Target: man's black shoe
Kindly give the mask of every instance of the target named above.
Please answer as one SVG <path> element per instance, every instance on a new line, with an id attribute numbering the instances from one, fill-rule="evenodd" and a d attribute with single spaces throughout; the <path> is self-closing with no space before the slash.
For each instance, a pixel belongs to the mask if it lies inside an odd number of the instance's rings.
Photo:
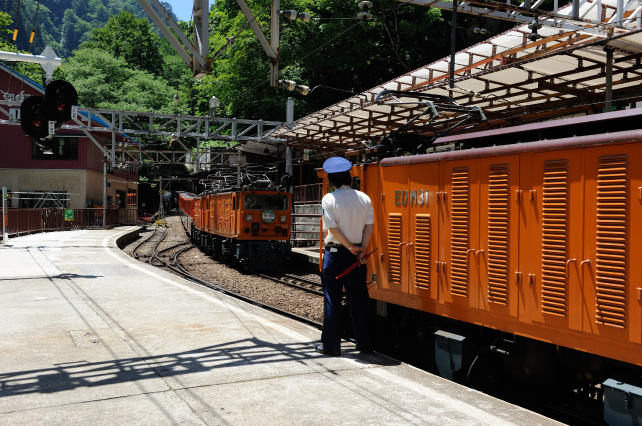
<path id="1" fill-rule="evenodd" d="M 361 352 L 362 353 L 366 354 L 370 354 L 374 353 L 374 350 L 371 348 L 363 348 L 358 345 L 356 345 L 356 350 Z"/>
<path id="2" fill-rule="evenodd" d="M 338 350 L 334 351 L 330 350 L 324 348 L 323 344 L 316 344 L 315 347 L 315 351 L 324 355 L 336 357 L 341 356 L 341 352 Z"/>

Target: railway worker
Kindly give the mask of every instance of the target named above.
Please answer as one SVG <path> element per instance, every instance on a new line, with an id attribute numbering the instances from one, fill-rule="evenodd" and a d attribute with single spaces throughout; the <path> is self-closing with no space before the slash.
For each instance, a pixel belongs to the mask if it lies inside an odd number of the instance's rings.
<path id="1" fill-rule="evenodd" d="M 362 192 L 351 188 L 350 161 L 341 157 L 331 157 L 324 162 L 323 169 L 327 173 L 329 184 L 336 189 L 325 195 L 322 200 L 324 228 L 329 231 L 325 239 L 325 250 L 321 277 L 324 293 L 324 319 L 321 339 L 322 343 L 315 346 L 317 352 L 331 356 L 340 356 L 340 315 L 342 288 L 345 288 L 348 299 L 353 327 L 357 342 L 357 349 L 364 353 L 371 353 L 373 348 L 370 331 L 369 316 L 369 297 L 366 283 L 365 250 L 373 234 L 374 228 L 374 213 L 370 198 Z M 338 279 L 335 278 L 357 261 L 361 264 L 348 274 Z"/>

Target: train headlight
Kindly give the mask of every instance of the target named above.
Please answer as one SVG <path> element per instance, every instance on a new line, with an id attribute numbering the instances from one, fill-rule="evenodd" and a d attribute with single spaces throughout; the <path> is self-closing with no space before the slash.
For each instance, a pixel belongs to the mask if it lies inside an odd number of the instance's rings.
<path id="1" fill-rule="evenodd" d="M 245 217 L 246 221 L 248 222 L 252 222 L 253 220 L 253 216 L 251 214 L 247 214 Z"/>
<path id="2" fill-rule="evenodd" d="M 286 222 L 287 218 L 287 216 L 285 215 L 281 215 L 279 219 L 282 223 Z"/>

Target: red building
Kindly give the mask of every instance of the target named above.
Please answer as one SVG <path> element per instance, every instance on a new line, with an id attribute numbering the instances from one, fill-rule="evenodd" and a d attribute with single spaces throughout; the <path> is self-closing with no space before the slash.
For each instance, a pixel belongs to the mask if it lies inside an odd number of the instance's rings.
<path id="1" fill-rule="evenodd" d="M 100 148 L 89 138 L 81 132 L 61 129 L 56 130 L 54 138 L 38 140 L 26 135 L 19 123 L 20 101 L 23 96 L 43 96 L 46 88 L 0 63 L 0 91 L 4 97 L 4 102 L 0 101 L 0 187 L 6 187 L 11 195 L 9 208 L 60 207 L 75 208 L 102 207 L 105 194 L 108 208 L 136 208 L 138 201 L 138 172 L 135 166 L 119 169 L 108 168 L 105 185 L 104 165 L 105 157 Z M 94 139 L 104 141 L 106 137 L 96 135 Z M 123 141 L 123 136 L 117 136 L 117 140 Z"/>

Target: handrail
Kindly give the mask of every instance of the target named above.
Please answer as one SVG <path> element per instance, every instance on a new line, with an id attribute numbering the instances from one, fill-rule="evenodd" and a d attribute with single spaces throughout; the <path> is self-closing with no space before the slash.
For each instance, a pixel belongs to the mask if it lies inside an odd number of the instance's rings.
<path id="1" fill-rule="evenodd" d="M 136 225 L 138 221 L 138 209 L 109 209 L 105 210 L 101 208 L 72 209 L 56 208 L 47 208 L 45 209 L 9 209 L 7 229 L 9 236 L 16 236 L 38 232 L 68 230 L 73 229 L 82 229 L 103 228 L 103 213 L 105 216 L 105 226 L 109 227 L 120 225 Z M 69 213 L 65 217 L 65 211 Z"/>

